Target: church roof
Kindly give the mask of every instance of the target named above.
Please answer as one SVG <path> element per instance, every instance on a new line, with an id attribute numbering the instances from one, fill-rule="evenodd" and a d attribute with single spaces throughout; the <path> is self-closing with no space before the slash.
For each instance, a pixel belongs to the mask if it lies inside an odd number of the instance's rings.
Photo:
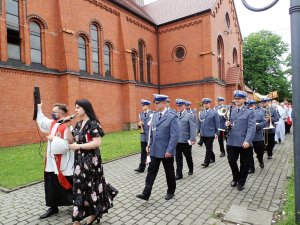
<path id="1" fill-rule="evenodd" d="M 144 7 L 145 11 L 151 16 L 157 25 L 165 24 L 166 23 L 183 18 L 209 10 L 213 7 L 216 1 L 217 0 L 158 0 L 154 2 L 145 6 Z"/>
<path id="2" fill-rule="evenodd" d="M 211 9 L 214 5 L 217 0 L 158 0 L 143 7 L 139 6 L 134 0 L 109 0 L 112 2 L 124 8 L 141 17 L 154 24 L 159 25 L 163 24 L 183 18 L 203 12 Z"/>
<path id="3" fill-rule="evenodd" d="M 141 17 L 151 23 L 156 24 L 154 20 L 151 17 L 145 10 L 144 7 L 142 7 L 139 5 L 133 0 L 109 0 L 109 1 L 114 3 L 119 6 L 126 9 L 127 10 Z"/>

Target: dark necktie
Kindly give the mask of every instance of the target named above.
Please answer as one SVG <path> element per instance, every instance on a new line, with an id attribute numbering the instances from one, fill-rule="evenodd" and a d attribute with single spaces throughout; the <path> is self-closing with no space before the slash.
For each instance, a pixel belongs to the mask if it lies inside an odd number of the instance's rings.
<path id="1" fill-rule="evenodd" d="M 159 113 L 159 121 L 161 119 L 162 115 L 162 113 Z"/>
<path id="2" fill-rule="evenodd" d="M 147 114 L 146 111 L 144 114 L 144 115 L 146 119 Z"/>
<path id="3" fill-rule="evenodd" d="M 237 112 L 238 114 L 240 110 L 239 107 Z"/>
<path id="4" fill-rule="evenodd" d="M 182 113 L 181 111 L 180 114 L 180 118 L 182 114 Z"/>

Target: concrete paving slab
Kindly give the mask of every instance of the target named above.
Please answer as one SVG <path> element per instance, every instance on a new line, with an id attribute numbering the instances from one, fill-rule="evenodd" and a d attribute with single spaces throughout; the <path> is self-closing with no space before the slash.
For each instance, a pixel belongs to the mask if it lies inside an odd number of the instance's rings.
<path id="1" fill-rule="evenodd" d="M 251 210 L 244 206 L 232 205 L 229 209 L 229 211 L 228 211 L 223 219 L 224 222 L 229 222 L 238 224 L 243 225 L 271 225 L 273 213 L 268 211 L 258 210 Z"/>

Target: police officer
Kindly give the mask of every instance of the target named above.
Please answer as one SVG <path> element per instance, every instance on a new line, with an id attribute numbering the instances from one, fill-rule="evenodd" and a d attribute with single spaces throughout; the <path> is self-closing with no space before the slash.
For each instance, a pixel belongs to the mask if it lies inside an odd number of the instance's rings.
<path id="1" fill-rule="evenodd" d="M 176 149 L 176 163 L 177 167 L 176 172 L 176 180 L 182 179 L 183 177 L 182 173 L 183 163 L 183 155 L 185 156 L 186 160 L 189 170 L 188 175 L 192 175 L 193 173 L 193 168 L 192 149 L 192 145 L 195 144 L 196 140 L 196 128 L 195 117 L 185 109 L 186 104 L 185 106 L 186 101 L 181 99 L 176 99 L 177 110 L 178 110 L 177 114 L 179 118 L 179 127 L 180 133 L 179 138 Z"/>
<path id="2" fill-rule="evenodd" d="M 204 163 L 200 164 L 205 168 L 208 167 L 210 163 L 216 162 L 215 161 L 215 155 L 213 151 L 213 141 L 218 138 L 219 118 L 219 117 L 218 113 L 214 110 L 210 108 L 211 104 L 211 99 L 209 98 L 203 98 L 202 101 L 202 105 L 203 103 L 204 110 L 200 111 L 199 114 L 199 125 L 200 135 L 206 147 L 206 153 Z"/>
<path id="3" fill-rule="evenodd" d="M 262 108 L 264 111 L 266 120 L 267 120 L 266 128 L 269 127 L 270 127 L 270 120 L 272 121 L 272 125 L 275 127 L 275 122 L 278 122 L 279 120 L 279 116 L 277 112 L 271 105 L 271 98 L 266 97 L 261 99 L 261 104 Z M 272 159 L 273 151 L 273 149 L 275 145 L 275 128 L 273 128 L 271 129 L 265 129 L 265 141 L 267 153 L 268 156 L 267 159 Z"/>
<path id="4" fill-rule="evenodd" d="M 166 176 L 168 189 L 165 198 L 167 200 L 173 198 L 175 192 L 176 186 L 175 174 L 174 167 L 174 158 L 176 154 L 176 147 L 179 137 L 179 132 L 178 118 L 177 114 L 166 108 L 168 96 L 155 94 L 154 96 L 154 100 L 157 112 L 154 113 L 151 123 L 150 132 L 150 142 L 148 147 L 147 145 L 147 151 L 150 151 L 151 162 L 150 162 L 146 179 L 145 183 L 145 187 L 142 194 L 137 195 L 138 198 L 148 201 L 151 194 L 152 188 L 159 169 L 161 161 L 163 164 Z"/>
<path id="5" fill-rule="evenodd" d="M 220 157 L 224 157 L 225 156 L 224 139 L 226 136 L 226 128 L 225 124 L 226 120 L 224 116 L 223 115 L 219 115 L 219 120 L 220 124 L 219 131 L 218 140 L 220 148 L 220 153 L 221 151 Z M 216 111 L 218 112 L 219 109 L 224 107 L 228 110 L 230 109 L 224 104 L 225 98 L 224 98 L 220 96 L 216 98 L 218 99 L 217 100 L 218 104 L 215 108 Z"/>
<path id="6" fill-rule="evenodd" d="M 226 124 L 229 128 L 228 132 L 227 147 L 228 161 L 232 171 L 233 179 L 231 183 L 232 188 L 237 186 L 237 190 L 243 190 L 248 174 L 250 160 L 252 155 L 253 155 L 252 142 L 256 131 L 255 124 L 256 123 L 254 111 L 247 108 L 244 104 L 247 97 L 247 93 L 243 91 L 237 90 L 234 93 L 234 99 L 236 106 L 231 113 L 231 120 L 226 122 Z M 238 166 L 237 161 L 240 155 L 240 169 Z"/>
<path id="7" fill-rule="evenodd" d="M 185 101 L 185 108 L 187 112 L 193 114 L 195 117 L 196 119 L 196 110 L 195 109 L 191 109 L 191 102 L 189 101 Z"/>
<path id="8" fill-rule="evenodd" d="M 265 127 L 266 123 L 265 117 L 264 115 L 264 111 L 256 107 L 256 101 L 254 100 L 249 100 L 248 103 L 248 108 L 254 111 L 255 115 L 256 123 L 256 130 L 255 135 L 253 139 L 253 148 L 257 158 L 259 162 L 260 167 L 263 168 L 264 168 L 263 156 L 264 154 L 264 141 L 263 128 Z M 254 160 L 252 155 L 250 162 L 248 173 L 249 174 L 254 173 L 255 171 Z"/>
<path id="9" fill-rule="evenodd" d="M 140 136 L 141 144 L 141 157 L 139 167 L 133 171 L 135 171 L 140 173 L 144 172 L 146 165 L 146 161 L 147 155 L 146 148 L 149 136 L 149 129 L 148 122 L 149 122 L 151 117 L 150 116 L 153 112 L 149 109 L 150 105 L 150 101 L 143 99 L 141 99 L 142 112 L 139 115 L 140 120 L 138 124 L 141 128 L 141 132 L 142 131 Z"/>

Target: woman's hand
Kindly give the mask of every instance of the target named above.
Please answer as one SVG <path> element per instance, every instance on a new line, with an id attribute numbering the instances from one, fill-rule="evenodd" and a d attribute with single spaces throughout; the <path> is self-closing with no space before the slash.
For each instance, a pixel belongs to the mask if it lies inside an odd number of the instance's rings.
<path id="1" fill-rule="evenodd" d="M 72 144 L 70 144 L 68 145 L 69 149 L 75 151 L 75 150 L 79 150 L 80 148 L 80 144 L 74 143 Z"/>

